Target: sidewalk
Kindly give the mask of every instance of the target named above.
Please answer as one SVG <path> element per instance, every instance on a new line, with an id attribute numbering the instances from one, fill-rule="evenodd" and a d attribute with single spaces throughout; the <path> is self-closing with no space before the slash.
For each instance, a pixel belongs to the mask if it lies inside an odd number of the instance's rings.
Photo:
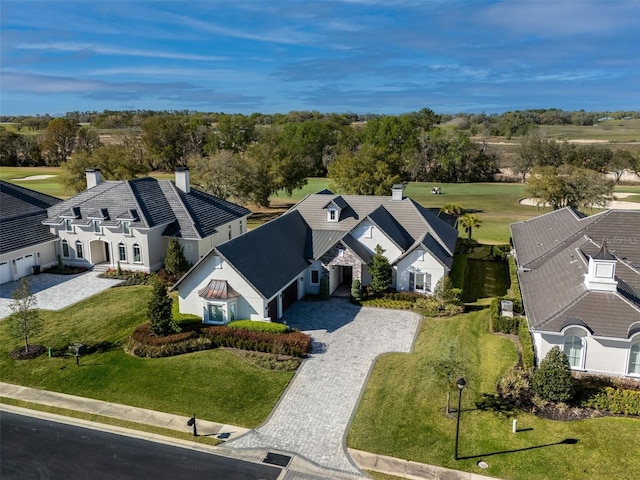
<path id="1" fill-rule="evenodd" d="M 187 425 L 188 417 L 75 396 L 41 390 L 0 382 L 0 397 L 8 398 L 87 413 L 100 415 L 183 432 L 192 433 L 192 428 Z M 495 480 L 494 478 L 471 473 L 458 471 L 350 449 L 349 453 L 357 465 L 362 469 L 380 472 L 413 480 Z M 288 467 L 284 469 L 278 480 L 295 480 L 299 479 L 322 480 L 353 479 L 362 477 L 343 475 L 322 469 L 303 458 L 294 457 Z M 229 456 L 230 449 L 210 446 L 152 434 L 137 433 L 132 430 L 73 419 L 74 422 L 90 428 L 102 429 L 164 443 L 178 444 L 220 455 Z M 245 428 L 203 420 L 197 420 L 198 434 L 210 436 L 225 441 L 235 438 L 249 431 Z M 232 456 L 245 461 L 262 462 L 268 452 L 263 450 L 248 452 L 237 452 Z M 0 410 L 23 410 L 0 403 Z M 59 417 L 58 415 L 44 414 L 49 417 Z"/>

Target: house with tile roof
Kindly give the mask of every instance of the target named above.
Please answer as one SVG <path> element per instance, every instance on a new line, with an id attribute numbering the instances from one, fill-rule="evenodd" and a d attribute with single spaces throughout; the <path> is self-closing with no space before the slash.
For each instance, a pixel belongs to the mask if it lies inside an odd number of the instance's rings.
<path id="1" fill-rule="evenodd" d="M 321 280 L 325 278 L 331 294 L 343 286 L 349 289 L 353 279 L 358 279 L 365 287 L 372 280 L 367 268 L 377 245 L 381 246 L 393 269 L 392 287 L 400 291 L 415 291 L 429 294 L 439 280 L 450 272 L 457 239 L 457 228 L 412 200 L 403 196 L 403 185 L 396 185 L 391 196 L 336 195 L 327 190 L 306 197 L 280 217 L 241 236 L 215 247 L 172 287 L 179 292 L 180 312 L 201 315 L 205 323 L 224 323 L 236 319 L 278 321 L 291 304 L 305 295 L 319 293 Z"/>
<path id="2" fill-rule="evenodd" d="M 47 216 L 47 209 L 59 203 L 60 199 L 0 180 L 0 284 L 12 281 L 33 273 L 33 267 L 55 262 L 57 253 L 57 238 L 42 222 Z"/>
<path id="3" fill-rule="evenodd" d="M 570 208 L 565 208 L 525 221 L 512 224 L 511 231 L 518 269 L 518 275 L 526 316 L 539 363 L 553 346 L 558 346 L 567 354 L 572 370 L 607 375 L 640 377 L 640 210 L 610 210 L 587 217 Z"/>
<path id="4" fill-rule="evenodd" d="M 246 230 L 246 221 L 251 212 L 243 207 L 191 188 L 188 168 L 181 167 L 176 170 L 175 180 L 160 180 L 148 177 L 122 181 L 102 181 L 100 171 L 96 169 L 87 170 L 87 189 L 68 200 L 50 206 L 41 224 L 48 226 L 51 234 L 58 238 L 58 252 L 64 264 L 92 266 L 115 269 L 119 263 L 122 269 L 147 272 L 158 271 L 163 265 L 169 239 L 177 238 L 188 261 L 194 264 L 214 246 L 243 234 Z"/>

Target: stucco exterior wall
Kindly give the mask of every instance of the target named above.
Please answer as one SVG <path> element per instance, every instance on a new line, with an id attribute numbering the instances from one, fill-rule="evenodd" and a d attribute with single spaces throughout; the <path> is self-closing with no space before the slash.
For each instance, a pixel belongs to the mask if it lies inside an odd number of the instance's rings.
<path id="1" fill-rule="evenodd" d="M 590 335 L 583 335 L 583 368 L 575 370 L 591 373 L 621 376 L 626 376 L 628 371 L 630 349 L 634 342 L 640 341 L 640 334 L 630 340 L 624 339 L 605 339 L 595 338 Z M 549 351 L 556 345 L 563 351 L 565 335 L 561 333 L 547 332 L 532 332 L 538 363 L 545 358 Z"/>
<path id="2" fill-rule="evenodd" d="M 442 277 L 448 273 L 443 265 L 427 250 L 423 249 L 424 253 L 422 261 L 419 255 L 419 249 L 416 249 L 403 258 L 397 265 L 396 289 L 399 291 L 408 291 L 410 288 L 410 272 L 431 274 L 431 284 L 428 292 L 432 292 L 437 283 Z"/>
<path id="3" fill-rule="evenodd" d="M 401 250 L 385 235 L 371 222 L 367 221 L 363 221 L 362 224 L 351 231 L 351 235 L 368 250 L 371 254 L 375 253 L 376 246 L 379 245 L 385 250 L 384 255 L 392 264 L 402 254 Z M 372 238 L 367 238 L 366 233 L 371 226 L 372 228 Z"/>
<path id="4" fill-rule="evenodd" d="M 231 231 L 231 239 L 247 232 L 247 217 L 242 218 L 222 225 L 217 228 L 217 232 L 210 236 L 199 240 L 193 240 L 194 244 L 194 250 L 187 255 L 186 248 L 185 251 L 185 256 L 189 262 L 195 264 L 198 260 L 206 255 L 212 248 L 229 240 L 229 231 Z"/>
<path id="5" fill-rule="evenodd" d="M 209 283 L 210 279 L 221 280 L 226 280 L 231 287 L 242 295 L 237 300 L 237 306 L 236 319 L 263 320 L 266 316 L 266 307 L 267 303 L 228 263 L 223 261 L 220 268 L 214 268 L 214 257 L 211 256 L 192 272 L 179 287 L 179 308 L 181 313 L 188 313 L 202 317 L 206 301 L 198 295 L 198 291 Z"/>
<path id="6" fill-rule="evenodd" d="M 52 241 L 19 249 L 0 255 L 0 283 L 10 282 L 33 273 L 32 265 L 40 265 L 42 269 L 53 266 L 57 264 L 57 239 Z M 14 260 L 22 258 L 16 262 Z"/>

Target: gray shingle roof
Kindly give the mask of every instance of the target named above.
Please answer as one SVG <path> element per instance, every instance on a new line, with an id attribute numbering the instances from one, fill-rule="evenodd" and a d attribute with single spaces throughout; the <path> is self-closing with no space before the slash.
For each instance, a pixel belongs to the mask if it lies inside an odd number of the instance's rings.
<path id="1" fill-rule="evenodd" d="M 2 254 L 41 243 L 55 240 L 56 238 L 42 222 L 46 217 L 46 209 L 53 205 L 57 204 L 62 200 L 29 189 L 0 180 L 0 250 Z"/>
<path id="2" fill-rule="evenodd" d="M 530 326 L 535 330 L 561 331 L 569 317 L 584 323 L 598 336 L 626 338 L 628 328 L 631 323 L 640 321 L 640 244 L 640 211 L 608 211 L 586 218 L 580 218 L 570 209 L 563 209 L 529 220 L 511 225 L 514 246 L 520 270 L 518 276 Z M 583 282 L 588 270 L 589 256 L 617 259 L 616 268 L 617 292 L 590 291 Z M 605 240 L 610 250 L 604 252 L 601 245 Z M 611 246 L 611 241 L 617 246 L 615 251 Z"/>
<path id="3" fill-rule="evenodd" d="M 265 299 L 269 299 L 297 275 L 306 269 L 309 264 L 307 260 L 309 251 L 307 245 L 310 239 L 308 226 L 298 212 L 292 212 L 281 216 L 253 230 L 220 245 L 216 249 Z"/>
<path id="4" fill-rule="evenodd" d="M 49 209 L 45 223 L 49 225 L 61 224 L 61 216 L 73 216 L 75 224 L 87 225 L 90 218 L 106 218 L 110 221 L 103 224 L 115 226 L 122 220 L 130 220 L 132 228 L 151 228 L 165 225 L 164 234 L 194 239 L 202 239 L 216 232 L 216 228 L 231 221 L 247 216 L 251 213 L 248 209 L 194 189 L 187 193 L 183 192 L 176 188 L 174 182 L 169 180 L 159 180 L 146 177 L 127 181 L 105 181 Z"/>

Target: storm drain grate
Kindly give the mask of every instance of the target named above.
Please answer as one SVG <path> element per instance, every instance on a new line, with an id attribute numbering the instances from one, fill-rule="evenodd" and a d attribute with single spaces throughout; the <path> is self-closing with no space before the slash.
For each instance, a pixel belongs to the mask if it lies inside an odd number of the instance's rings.
<path id="1" fill-rule="evenodd" d="M 288 466 L 291 460 L 291 456 L 284 455 L 271 452 L 268 452 L 265 458 L 263 459 L 263 463 L 269 464 L 285 468 Z"/>

